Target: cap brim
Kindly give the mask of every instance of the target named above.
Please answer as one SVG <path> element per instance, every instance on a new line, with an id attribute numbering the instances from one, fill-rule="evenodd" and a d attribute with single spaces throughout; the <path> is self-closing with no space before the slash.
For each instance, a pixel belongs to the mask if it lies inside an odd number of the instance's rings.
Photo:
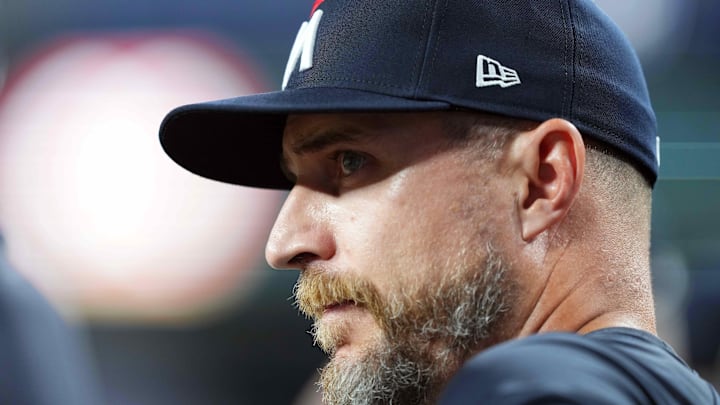
<path id="1" fill-rule="evenodd" d="M 160 128 L 160 141 L 165 152 L 179 165 L 198 175 L 223 182 L 254 187 L 277 189 L 289 189 L 293 186 L 285 177 L 280 168 L 281 144 L 287 114 L 334 112 L 399 112 L 447 110 L 452 108 L 450 104 L 442 101 L 411 99 L 349 89 L 333 88 L 302 88 L 283 91 L 260 94 L 178 107 L 166 116 Z"/>

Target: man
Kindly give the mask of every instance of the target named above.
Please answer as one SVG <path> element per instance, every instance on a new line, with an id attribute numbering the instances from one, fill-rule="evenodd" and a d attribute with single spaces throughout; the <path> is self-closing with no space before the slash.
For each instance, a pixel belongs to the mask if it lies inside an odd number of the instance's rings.
<path id="1" fill-rule="evenodd" d="M 577 403 L 718 403 L 718 394 L 656 337 L 648 258 L 651 196 L 658 168 L 655 120 L 638 60 L 619 29 L 590 1 L 537 2 L 533 1 L 369 1 L 317 0 L 293 46 L 283 82 L 283 91 L 182 107 L 170 113 L 161 127 L 161 143 L 175 162 L 204 177 L 247 186 L 291 189 L 267 243 L 266 255 L 271 266 L 301 271 L 295 294 L 300 309 L 315 320 L 314 340 L 331 358 L 319 381 L 326 403 L 458 404 Z"/>

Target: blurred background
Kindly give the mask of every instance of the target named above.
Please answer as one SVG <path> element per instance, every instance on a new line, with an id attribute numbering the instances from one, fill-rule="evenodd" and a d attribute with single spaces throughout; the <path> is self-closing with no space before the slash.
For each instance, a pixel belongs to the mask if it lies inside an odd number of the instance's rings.
<path id="1" fill-rule="evenodd" d="M 181 104 L 278 89 L 289 51 L 300 24 L 307 19 L 313 1 L 265 2 L 242 0 L 122 0 L 0 0 L 0 228 L 5 236 L 9 259 L 85 337 L 108 404 L 286 404 L 303 402 L 323 357 L 306 332 L 310 326 L 288 301 L 297 273 L 270 271 L 263 260 L 263 245 L 285 194 L 226 185 L 201 179 L 175 166 L 161 150 L 156 132 L 166 111 Z M 660 128 L 662 166 L 654 197 L 652 259 L 660 332 L 696 370 L 720 387 L 720 121 L 720 3 L 714 0 L 597 0 L 629 36 L 642 58 Z"/>

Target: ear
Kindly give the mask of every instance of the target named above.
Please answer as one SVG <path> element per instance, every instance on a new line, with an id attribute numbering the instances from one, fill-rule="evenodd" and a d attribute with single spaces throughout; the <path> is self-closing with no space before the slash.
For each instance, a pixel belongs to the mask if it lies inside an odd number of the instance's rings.
<path id="1" fill-rule="evenodd" d="M 564 119 L 552 119 L 542 123 L 533 130 L 521 134 L 513 140 L 510 154 L 511 164 L 515 169 L 518 191 L 517 207 L 523 240 L 530 241 L 565 218 L 579 191 L 583 175 L 585 160 L 585 147 L 581 135 L 574 125 Z"/>

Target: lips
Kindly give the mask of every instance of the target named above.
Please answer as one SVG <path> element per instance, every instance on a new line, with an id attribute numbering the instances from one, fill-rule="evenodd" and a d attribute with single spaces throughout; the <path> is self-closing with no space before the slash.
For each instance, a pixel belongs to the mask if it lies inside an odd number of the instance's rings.
<path id="1" fill-rule="evenodd" d="M 322 312 L 327 312 L 339 309 L 344 307 L 351 306 L 357 306 L 357 303 L 353 300 L 346 300 L 338 302 L 329 304 L 330 305 L 325 305 L 323 309 L 324 311 Z"/>

